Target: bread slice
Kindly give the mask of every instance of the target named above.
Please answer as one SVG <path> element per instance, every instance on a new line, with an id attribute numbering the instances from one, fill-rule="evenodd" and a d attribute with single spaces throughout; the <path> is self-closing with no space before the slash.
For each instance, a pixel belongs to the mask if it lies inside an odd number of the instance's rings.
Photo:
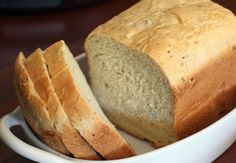
<path id="1" fill-rule="evenodd" d="M 47 110 L 55 128 L 56 128 L 62 141 L 66 147 L 74 156 L 78 158 L 94 160 L 95 159 L 101 159 L 100 157 L 84 139 L 80 135 L 78 131 L 74 129 L 74 128 L 71 124 L 69 119 L 63 109 L 57 96 L 55 92 L 51 81 L 48 73 L 47 66 L 43 57 L 43 51 L 39 49 L 27 58 L 26 62 L 26 66 L 29 74 L 34 84 L 35 89 L 39 95 L 46 104 Z"/>
<path id="2" fill-rule="evenodd" d="M 88 37 L 85 44 L 85 49 L 88 56 L 89 72 L 93 92 L 104 112 L 115 125 L 141 138 L 146 139 L 154 143 L 158 147 L 172 143 L 180 139 L 190 135 L 204 128 L 219 119 L 236 105 L 236 18 L 233 13 L 219 5 L 209 0 L 142 0 L 132 7 L 95 29 Z"/>
<path id="3" fill-rule="evenodd" d="M 45 104 L 41 99 L 35 90 L 34 85 L 29 75 L 25 66 L 25 58 L 23 54 L 24 53 L 20 53 L 17 58 L 15 64 L 15 80 L 14 80 L 16 92 L 17 97 L 22 111 L 26 120 L 30 126 L 31 128 L 41 139 L 44 142 L 49 146 L 59 152 L 66 154 L 70 154 L 70 153 L 66 148 L 62 142 L 50 118 Z"/>
<path id="4" fill-rule="evenodd" d="M 94 97 L 90 88 L 83 74 L 73 56 L 64 42 L 65 41 L 60 41 L 47 48 L 44 52 L 44 57 L 48 66 L 49 73 L 56 93 L 60 100 L 65 112 L 70 119 L 72 124 L 80 133 L 85 140 L 102 156 L 107 159 L 115 159 L 127 157 L 134 155 L 134 151 L 126 141 L 127 140 L 123 139 L 116 129 L 109 121 L 103 113 Z"/>

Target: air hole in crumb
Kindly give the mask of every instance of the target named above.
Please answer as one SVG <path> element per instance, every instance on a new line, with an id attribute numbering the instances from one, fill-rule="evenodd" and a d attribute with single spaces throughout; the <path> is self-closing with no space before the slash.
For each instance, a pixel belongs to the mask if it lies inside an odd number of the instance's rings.
<path id="1" fill-rule="evenodd" d="M 105 87 L 108 88 L 108 84 L 106 83 L 105 82 Z"/>
<path id="2" fill-rule="evenodd" d="M 93 137 L 95 137 L 95 134 L 92 134 Z"/>
<path id="3" fill-rule="evenodd" d="M 145 23 L 148 24 L 149 20 L 145 19 L 147 20 L 144 20 Z"/>
<path id="4" fill-rule="evenodd" d="M 169 49 L 167 52 L 168 53 L 170 53 Z"/>
<path id="5" fill-rule="evenodd" d="M 190 82 L 193 82 L 194 80 L 193 76 L 191 79 L 190 77 Z"/>
<path id="6" fill-rule="evenodd" d="M 185 82 L 185 80 L 182 76 L 181 80 L 184 82 Z"/>
<path id="7" fill-rule="evenodd" d="M 183 56 L 182 59 L 185 59 L 185 56 Z"/>

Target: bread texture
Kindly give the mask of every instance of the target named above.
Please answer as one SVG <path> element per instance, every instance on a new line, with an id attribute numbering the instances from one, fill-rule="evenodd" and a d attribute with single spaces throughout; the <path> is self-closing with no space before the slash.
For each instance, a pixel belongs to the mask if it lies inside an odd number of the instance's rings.
<path id="1" fill-rule="evenodd" d="M 66 148 L 72 153 L 74 157 L 84 159 L 94 160 L 95 159 L 102 159 L 85 140 L 81 136 L 77 130 L 72 126 L 70 121 L 65 112 L 55 92 L 48 72 L 46 63 L 44 59 L 42 50 L 38 49 L 31 55 L 27 58 L 26 62 L 26 66 L 29 74 L 34 84 L 35 89 L 41 98 L 45 103 L 50 117 L 52 120 L 54 126 L 58 132 L 61 139 Z"/>
<path id="2" fill-rule="evenodd" d="M 96 28 L 87 38 L 85 44 L 85 49 L 88 56 L 89 71 L 92 89 L 98 101 L 105 113 L 113 123 L 122 129 L 138 137 L 151 141 L 157 148 L 174 142 L 192 134 L 206 127 L 220 118 L 233 108 L 236 104 L 236 19 L 233 13 L 219 5 L 209 0 L 167 0 L 163 1 L 159 0 L 142 0 L 127 10 L 116 16 L 104 24 Z"/>
<path id="3" fill-rule="evenodd" d="M 64 145 L 59 136 L 47 111 L 45 103 L 42 100 L 37 93 L 34 87 L 34 85 L 27 71 L 25 64 L 25 60 L 26 60 L 23 54 L 24 53 L 20 53 L 17 58 L 15 64 L 15 76 L 14 83 L 16 91 L 16 94 L 22 111 L 26 120 L 30 126 L 31 128 L 41 139 L 44 142 L 55 150 L 57 151 L 68 155 L 70 153 Z"/>
<path id="4" fill-rule="evenodd" d="M 127 140 L 123 139 L 116 129 L 110 122 L 103 113 L 96 100 L 83 74 L 73 56 L 64 42 L 65 41 L 59 41 L 46 49 L 44 55 L 54 89 L 63 107 L 65 112 L 69 118 L 74 128 L 78 130 L 83 138 L 101 155 L 106 159 L 115 159 L 127 157 L 134 155 L 134 151 L 126 141 Z"/>

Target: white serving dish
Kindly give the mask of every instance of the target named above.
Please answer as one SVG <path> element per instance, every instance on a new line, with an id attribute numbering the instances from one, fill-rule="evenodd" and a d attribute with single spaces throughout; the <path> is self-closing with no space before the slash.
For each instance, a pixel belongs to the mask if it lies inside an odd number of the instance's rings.
<path id="1" fill-rule="evenodd" d="M 236 139 L 236 109 L 234 109 L 229 113 L 219 120 L 213 124 L 197 133 L 182 140 L 172 144 L 159 149 L 154 149 L 148 142 L 134 138 L 126 133 L 120 131 L 121 133 L 126 139 L 134 148 L 138 155 L 133 157 L 123 159 L 108 161 L 91 161 L 71 158 L 61 154 L 53 150 L 41 142 L 31 131 L 28 127 L 18 106 L 13 112 L 6 115 L 0 119 L 0 138 L 13 150 L 17 153 L 25 157 L 34 161 L 47 163 L 51 162 L 56 163 L 76 163 L 74 162 L 81 163 L 87 162 L 94 163 L 106 163 L 125 163 L 123 162 L 132 163 L 150 162 L 181 163 L 208 163 L 214 161 L 218 157 L 228 148 L 233 144 Z M 17 125 L 21 126 L 28 137 L 35 145 L 35 146 L 28 144 L 24 142 L 18 138 L 11 132 L 10 128 Z M 82 69 L 86 74 L 85 54 L 76 57 Z"/>

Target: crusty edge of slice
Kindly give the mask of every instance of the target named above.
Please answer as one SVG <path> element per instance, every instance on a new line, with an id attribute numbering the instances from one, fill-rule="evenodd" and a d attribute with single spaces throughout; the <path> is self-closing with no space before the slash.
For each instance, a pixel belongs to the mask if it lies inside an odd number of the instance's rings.
<path id="1" fill-rule="evenodd" d="M 60 137 L 55 133 L 55 129 L 53 128 L 53 124 L 49 122 L 49 117 L 46 111 L 45 112 L 46 107 L 40 98 L 37 94 L 34 88 L 33 83 L 26 69 L 25 64 L 25 58 L 23 54 L 24 53 L 20 53 L 17 58 L 15 62 L 15 71 L 14 84 L 16 92 L 17 97 L 20 105 L 20 107 L 27 122 L 35 133 L 40 137 L 42 141 L 55 150 L 62 153 L 66 154 L 70 154 L 70 152 L 69 152 L 61 141 Z"/>
<path id="2" fill-rule="evenodd" d="M 48 73 L 47 66 L 43 56 L 43 52 L 40 48 L 27 58 L 26 62 L 26 66 L 28 71 L 31 78 L 34 83 L 35 88 L 39 95 L 45 103 L 47 107 L 49 115 L 54 123 L 56 128 L 60 135 L 62 141 L 66 147 L 75 157 L 84 159 L 95 160 L 101 159 L 101 158 L 88 143 L 84 140 L 76 129 L 72 126 L 70 121 L 63 109 L 53 87 L 50 77 Z"/>
<path id="3" fill-rule="evenodd" d="M 134 150 L 118 132 L 115 128 L 105 117 L 101 110 L 96 112 L 89 103 L 90 101 L 84 98 L 80 93 L 76 86 L 75 81 L 72 76 L 71 71 L 67 62 L 66 61 L 66 55 L 71 57 L 74 63 L 75 61 L 71 53 L 63 41 L 59 41 L 51 46 L 45 50 L 44 57 L 47 62 L 49 70 L 50 75 L 56 92 L 64 108 L 66 113 L 70 119 L 73 125 L 80 133 L 92 147 L 106 159 L 115 159 L 129 157 L 135 155 Z M 82 79 L 88 86 L 86 79 L 82 74 Z M 76 62 L 77 70 L 81 71 Z M 87 91 L 91 91 L 90 89 Z"/>

